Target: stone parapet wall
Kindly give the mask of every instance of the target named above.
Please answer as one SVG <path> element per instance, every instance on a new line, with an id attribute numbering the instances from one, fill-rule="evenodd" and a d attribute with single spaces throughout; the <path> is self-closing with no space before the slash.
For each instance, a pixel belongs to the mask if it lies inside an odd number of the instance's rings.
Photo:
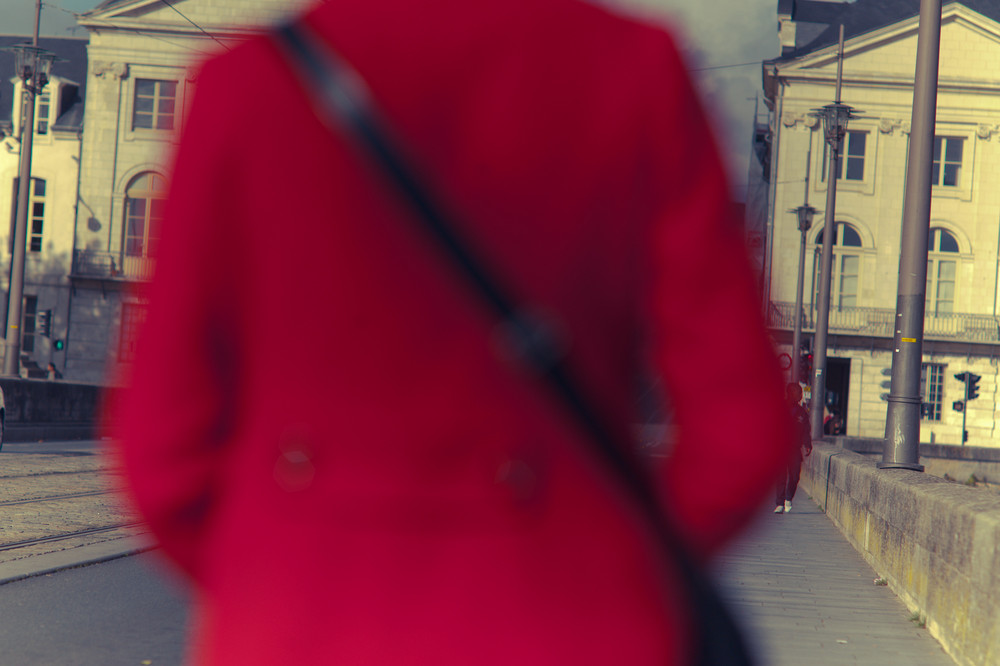
<path id="1" fill-rule="evenodd" d="M 57 381 L 0 378 L 0 386 L 3 390 L 5 402 L 5 424 L 12 438 L 18 430 L 25 432 L 38 426 L 59 426 L 59 430 L 69 432 L 70 427 L 89 426 L 91 430 L 96 421 L 105 387 Z"/>
<path id="2" fill-rule="evenodd" d="M 811 456 L 803 463 L 801 484 L 862 555 L 910 609 L 926 619 L 927 627 L 959 664 L 978 665 L 1000 663 L 1000 564 L 1000 497 L 986 490 L 968 487 L 923 473 L 906 470 L 879 470 L 872 458 L 825 443 L 817 443 Z"/>
<path id="3" fill-rule="evenodd" d="M 927 474 L 1000 492 L 1000 448 L 992 447 L 966 446 L 931 444 L 919 444 L 919 462 L 923 465 Z M 850 437 L 827 437 L 825 440 L 843 448 L 859 453 L 878 461 L 882 459 L 884 440 Z"/>

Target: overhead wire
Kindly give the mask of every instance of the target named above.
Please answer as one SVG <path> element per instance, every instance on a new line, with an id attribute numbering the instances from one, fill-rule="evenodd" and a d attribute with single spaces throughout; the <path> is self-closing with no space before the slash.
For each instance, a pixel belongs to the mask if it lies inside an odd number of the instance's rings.
<path id="1" fill-rule="evenodd" d="M 762 64 L 762 60 L 748 62 L 742 63 L 721 65 L 705 67 L 696 68 L 689 70 L 696 72 L 722 69 L 743 67 Z"/>
<path id="2" fill-rule="evenodd" d="M 129 27 L 107 21 L 102 21 L 99 19 L 91 19 L 89 20 L 100 22 L 117 30 L 126 31 L 141 35 L 153 40 L 162 42 L 205 57 L 213 55 L 210 51 L 201 50 L 184 43 L 170 40 L 159 36 L 154 32 L 146 29 Z"/>
<path id="3" fill-rule="evenodd" d="M 224 48 L 227 52 L 232 50 L 230 48 L 214 36 L 177 9 L 167 0 L 160 0 L 161 3 L 166 5 L 200 31 Z"/>

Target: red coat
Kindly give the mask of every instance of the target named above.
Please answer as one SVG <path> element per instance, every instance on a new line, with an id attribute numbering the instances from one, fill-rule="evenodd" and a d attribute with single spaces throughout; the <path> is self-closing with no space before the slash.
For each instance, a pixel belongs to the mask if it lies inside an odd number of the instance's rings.
<path id="1" fill-rule="evenodd" d="M 270 42 L 260 37 L 205 65 L 176 160 L 148 319 L 128 391 L 116 420 L 132 494 L 170 557 L 192 578 L 198 591 L 196 654 L 202 664 L 662 664 L 679 661 L 689 631 L 678 585 L 662 593 L 657 552 L 626 500 L 582 448 L 576 428 L 525 374 L 498 359 L 491 317 L 344 140 L 324 129 Z M 556 314 L 571 336 L 573 357 L 590 390 L 623 433 L 635 422 L 635 374 L 651 358 L 670 391 L 678 434 L 677 448 L 658 472 L 665 502 L 701 558 L 722 545 L 767 496 L 789 448 L 778 372 L 762 324 L 717 153 L 675 47 L 664 32 L 571 0 L 384 0 L 345 0 L 322 5 L 308 18 L 367 78 L 386 114 L 426 166 L 426 176 L 464 223 L 463 233 L 520 297 Z"/>

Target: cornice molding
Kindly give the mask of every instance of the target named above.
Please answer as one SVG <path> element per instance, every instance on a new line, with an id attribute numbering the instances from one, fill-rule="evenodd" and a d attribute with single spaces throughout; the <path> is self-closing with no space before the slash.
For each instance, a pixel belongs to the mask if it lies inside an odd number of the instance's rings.
<path id="1" fill-rule="evenodd" d="M 785 111 L 782 115 L 782 124 L 788 128 L 793 128 L 800 124 L 811 131 L 819 127 L 820 121 L 818 117 L 811 113 Z"/>
<path id="2" fill-rule="evenodd" d="M 978 125 L 976 131 L 976 136 L 982 140 L 991 140 L 993 136 L 997 135 L 1000 131 L 1000 125 L 996 124 L 987 124 L 983 123 Z"/>
<path id="3" fill-rule="evenodd" d="M 896 118 L 884 116 L 879 119 L 878 129 L 880 133 L 887 135 L 892 135 L 896 130 L 900 130 L 907 134 L 909 130 L 909 123 L 900 118 Z M 907 128 L 904 130 L 904 126 Z"/>
<path id="4" fill-rule="evenodd" d="M 92 63 L 91 72 L 98 78 L 109 78 L 119 80 L 127 78 L 129 71 L 128 64 L 120 62 L 94 60 Z"/>

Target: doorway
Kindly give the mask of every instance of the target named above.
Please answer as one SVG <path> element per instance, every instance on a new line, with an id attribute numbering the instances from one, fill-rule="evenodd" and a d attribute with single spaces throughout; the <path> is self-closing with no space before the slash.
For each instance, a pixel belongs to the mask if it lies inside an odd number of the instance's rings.
<path id="1" fill-rule="evenodd" d="M 833 431 L 826 434 L 846 434 L 849 415 L 848 406 L 851 359 L 847 358 L 828 357 L 827 362 L 826 397 L 825 404 L 826 409 L 825 422 L 828 415 L 831 419 L 838 419 L 839 423 L 831 423 Z"/>

